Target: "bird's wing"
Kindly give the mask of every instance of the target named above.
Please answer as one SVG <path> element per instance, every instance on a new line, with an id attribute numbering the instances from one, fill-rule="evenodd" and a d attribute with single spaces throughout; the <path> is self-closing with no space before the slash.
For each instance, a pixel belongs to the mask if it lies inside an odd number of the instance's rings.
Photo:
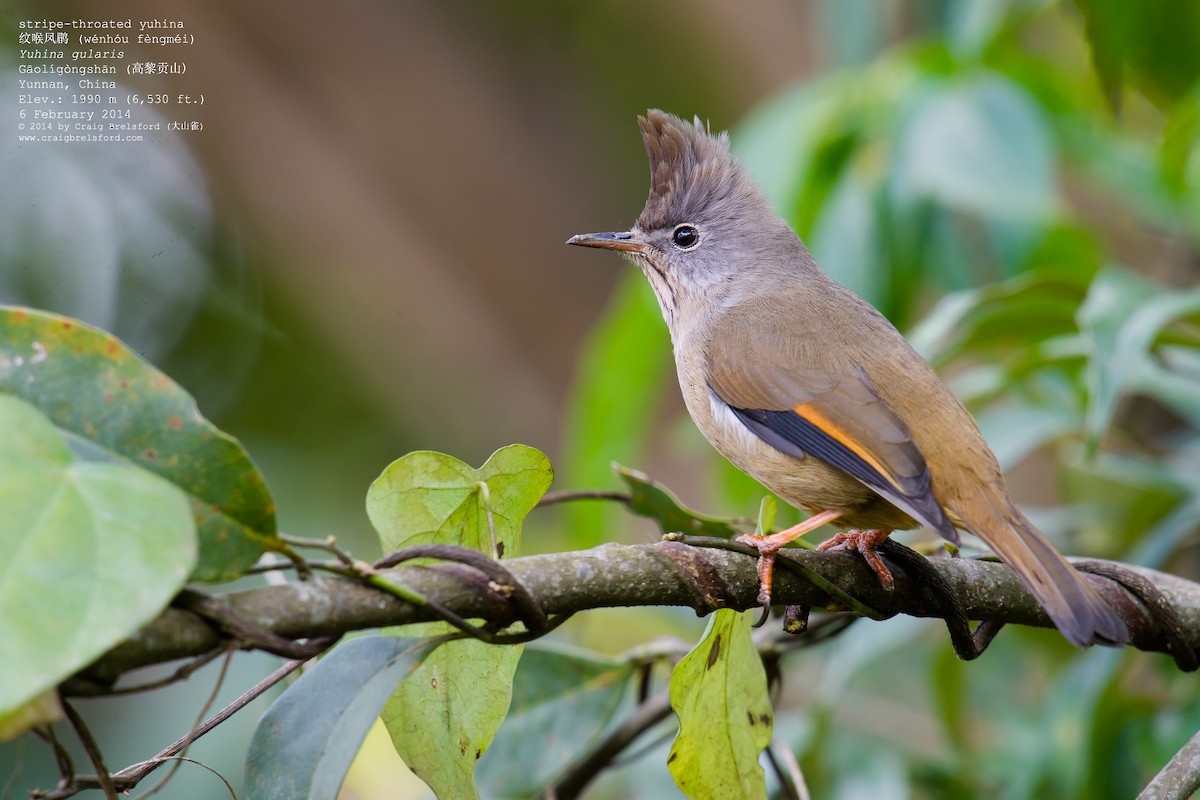
<path id="1" fill-rule="evenodd" d="M 712 342 L 707 352 L 709 389 L 759 438 L 780 450 L 796 457 L 812 456 L 847 473 L 919 521 L 956 543 L 959 535 L 932 491 L 930 470 L 905 421 L 876 392 L 864 367 L 853 363 L 832 363 L 822 356 L 815 356 L 815 366 L 803 350 L 790 352 L 784 347 L 748 348 L 732 339 Z"/>

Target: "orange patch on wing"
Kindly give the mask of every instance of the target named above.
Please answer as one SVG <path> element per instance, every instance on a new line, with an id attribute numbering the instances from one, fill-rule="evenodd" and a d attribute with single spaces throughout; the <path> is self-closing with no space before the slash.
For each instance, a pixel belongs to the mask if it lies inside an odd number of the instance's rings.
<path id="1" fill-rule="evenodd" d="M 874 469 L 892 485 L 896 487 L 896 482 L 893 478 L 891 472 L 860 444 L 848 434 L 818 410 L 811 403 L 802 403 L 793 407 L 794 412 L 816 426 L 825 433 L 858 456 Z"/>

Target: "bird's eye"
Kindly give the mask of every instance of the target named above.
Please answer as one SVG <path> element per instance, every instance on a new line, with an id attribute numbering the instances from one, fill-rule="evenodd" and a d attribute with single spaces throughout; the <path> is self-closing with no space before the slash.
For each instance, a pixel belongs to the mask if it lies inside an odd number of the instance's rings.
<path id="1" fill-rule="evenodd" d="M 675 228 L 672 237 L 672 241 L 675 246 L 682 250 L 687 250 L 693 248 L 698 244 L 700 236 L 699 231 L 692 225 L 684 224 Z"/>

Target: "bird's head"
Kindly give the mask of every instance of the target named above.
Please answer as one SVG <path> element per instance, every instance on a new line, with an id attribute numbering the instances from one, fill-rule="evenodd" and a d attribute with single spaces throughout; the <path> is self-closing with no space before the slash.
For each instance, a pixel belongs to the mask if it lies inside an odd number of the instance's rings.
<path id="1" fill-rule="evenodd" d="M 569 244 L 616 250 L 629 255 L 648 277 L 673 332 L 681 312 L 709 310 L 721 303 L 754 292 L 756 276 L 793 264 L 803 247 L 796 236 L 770 208 L 761 189 L 730 151 L 727 134 L 712 135 L 698 118 L 690 123 L 656 109 L 638 119 L 649 161 L 651 177 L 650 192 L 643 211 L 629 231 L 581 234 L 568 239 Z"/>

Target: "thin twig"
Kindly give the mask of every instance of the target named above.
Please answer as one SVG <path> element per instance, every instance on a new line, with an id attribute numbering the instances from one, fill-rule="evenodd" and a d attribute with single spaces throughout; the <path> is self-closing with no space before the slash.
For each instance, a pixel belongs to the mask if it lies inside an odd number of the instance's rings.
<path id="1" fill-rule="evenodd" d="M 280 536 L 268 537 L 263 543 L 268 551 L 277 553 L 288 559 L 294 566 L 300 580 L 306 581 L 312 578 L 312 572 L 306 560 L 287 542 Z"/>
<path id="2" fill-rule="evenodd" d="M 800 787 L 803 786 L 804 782 L 797 763 L 786 746 L 777 746 L 778 740 L 772 740 L 764 752 L 778 780 L 781 790 L 789 800 L 802 800 Z M 780 760 L 784 762 L 781 766 Z M 807 793 L 805 789 L 805 800 Z"/>
<path id="3" fill-rule="evenodd" d="M 300 547 L 321 550 L 329 553 L 346 566 L 356 570 L 366 565 L 366 563 L 354 558 L 349 552 L 338 546 L 336 537 L 331 535 L 323 539 L 313 539 L 289 536 L 281 533 L 278 537 L 286 543 L 294 547 Z"/>
<path id="4" fill-rule="evenodd" d="M 28 739 L 24 737 L 20 737 L 17 742 L 17 751 L 14 760 L 14 769 L 10 777 L 6 782 L 0 795 L 0 800 L 8 800 L 11 796 L 12 791 L 24 770 L 25 761 Z"/>
<path id="5" fill-rule="evenodd" d="M 47 725 L 33 728 L 32 732 L 40 738 L 50 746 L 55 756 L 58 769 L 63 783 L 68 783 L 74 780 L 76 772 L 73 761 L 69 753 L 56 736 L 52 726 Z"/>
<path id="6" fill-rule="evenodd" d="M 228 644 L 223 643 L 180 667 L 170 675 L 158 680 L 127 687 L 115 688 L 105 692 L 105 696 L 115 696 L 132 694 L 154 690 L 185 680 L 200 669 L 223 654 L 230 652 Z"/>
<path id="7" fill-rule="evenodd" d="M 454 545 L 431 543 L 406 547 L 385 556 L 373 564 L 373 570 L 380 570 L 397 566 L 405 562 L 419 559 L 432 558 L 472 568 L 485 580 L 481 583 L 490 592 L 500 597 L 516 618 L 523 622 L 529 631 L 540 634 L 546 629 L 547 615 L 525 586 L 500 562 L 472 549 Z M 435 600 L 429 599 L 407 586 L 393 581 L 379 574 L 364 575 L 364 581 L 405 601 L 426 607 L 436 612 L 443 619 L 463 631 L 484 641 L 490 641 L 491 631 L 472 625 L 463 618 Z"/>
<path id="8" fill-rule="evenodd" d="M 75 731 L 83 747 L 95 769 L 98 777 L 98 786 L 104 793 L 107 800 L 117 800 L 117 793 L 111 777 L 108 772 L 98 745 L 87 726 L 72 705 L 63 699 L 59 701 L 66 717 Z"/>
<path id="9" fill-rule="evenodd" d="M 811 795 L 799 763 L 791 749 L 776 739 L 772 745 L 780 745 L 776 748 L 780 757 L 784 761 L 797 793 L 799 800 L 811 800 Z"/>
<path id="10" fill-rule="evenodd" d="M 227 676 L 234 652 L 234 647 L 228 646 L 226 650 L 226 656 L 213 688 L 209 696 L 198 713 L 193 724 L 193 729 L 200 724 L 215 702 Z M 157 793 L 168 784 L 181 767 L 184 759 L 178 758 L 174 763 L 166 776 L 157 784 L 138 797 L 141 800 L 150 797 Z M 186 756 L 187 748 L 186 746 L 179 756 Z"/>
<path id="11" fill-rule="evenodd" d="M 616 769 L 636 762 L 666 743 L 677 735 L 677 728 L 668 728 L 649 741 L 642 743 L 639 748 L 630 752 L 615 755 L 610 763 L 604 766 L 607 768 Z"/>
<path id="12" fill-rule="evenodd" d="M 627 720 L 608 734 L 601 742 L 569 771 L 553 788 L 550 795 L 558 800 L 570 800 L 578 796 L 601 771 L 609 766 L 615 757 L 646 731 L 671 714 L 669 689 L 663 689 L 637 708 Z"/>
<path id="13" fill-rule="evenodd" d="M 197 740 L 224 722 L 303 665 L 306 661 L 297 659 L 287 662 L 240 696 L 200 726 L 194 728 L 149 760 L 127 767 L 112 775 L 111 780 L 123 791 L 130 790 L 167 760 L 173 759 Z M 36 796 L 42 800 L 63 800 L 85 790 L 99 788 L 101 784 L 100 775 L 78 775 L 71 783 L 50 792 L 40 793 Z"/>
<path id="14" fill-rule="evenodd" d="M 236 792 L 230 782 L 219 772 L 215 769 L 195 759 L 186 757 L 181 755 L 144 762 L 133 766 L 144 766 L 156 761 L 160 762 L 173 761 L 177 762 L 177 764 L 188 763 L 198 766 L 208 771 L 217 777 L 226 787 L 231 797 L 237 800 Z M 150 794 L 149 793 L 139 796 L 144 798 Z M 151 792 L 156 791 L 158 787 L 155 787 Z"/>
<path id="15" fill-rule="evenodd" d="M 161 751 L 151 760 L 159 760 L 173 757 L 181 753 L 197 740 L 225 721 L 307 662 L 303 660 L 293 660 L 283 664 L 273 672 L 241 695 L 208 720 Z M 139 780 L 152 771 L 156 764 L 143 768 L 145 772 L 133 772 L 121 771 L 121 777 L 135 777 Z"/>
<path id="16" fill-rule="evenodd" d="M 305 563 L 311 571 L 321 571 L 352 579 L 361 578 L 362 572 L 357 568 L 348 568 L 341 560 L 332 559 L 328 560 L 310 560 Z M 294 570 L 297 566 L 289 561 L 277 561 L 273 563 L 259 563 L 247 569 L 243 574 L 259 574 Z"/>
<path id="17" fill-rule="evenodd" d="M 275 560 L 267 561 L 261 559 L 258 563 L 246 569 L 242 575 L 263 574 L 267 574 L 277 572 L 281 572 L 295 569 L 295 565 L 290 562 Z M 314 566 L 313 562 L 309 562 L 310 567 Z"/>

